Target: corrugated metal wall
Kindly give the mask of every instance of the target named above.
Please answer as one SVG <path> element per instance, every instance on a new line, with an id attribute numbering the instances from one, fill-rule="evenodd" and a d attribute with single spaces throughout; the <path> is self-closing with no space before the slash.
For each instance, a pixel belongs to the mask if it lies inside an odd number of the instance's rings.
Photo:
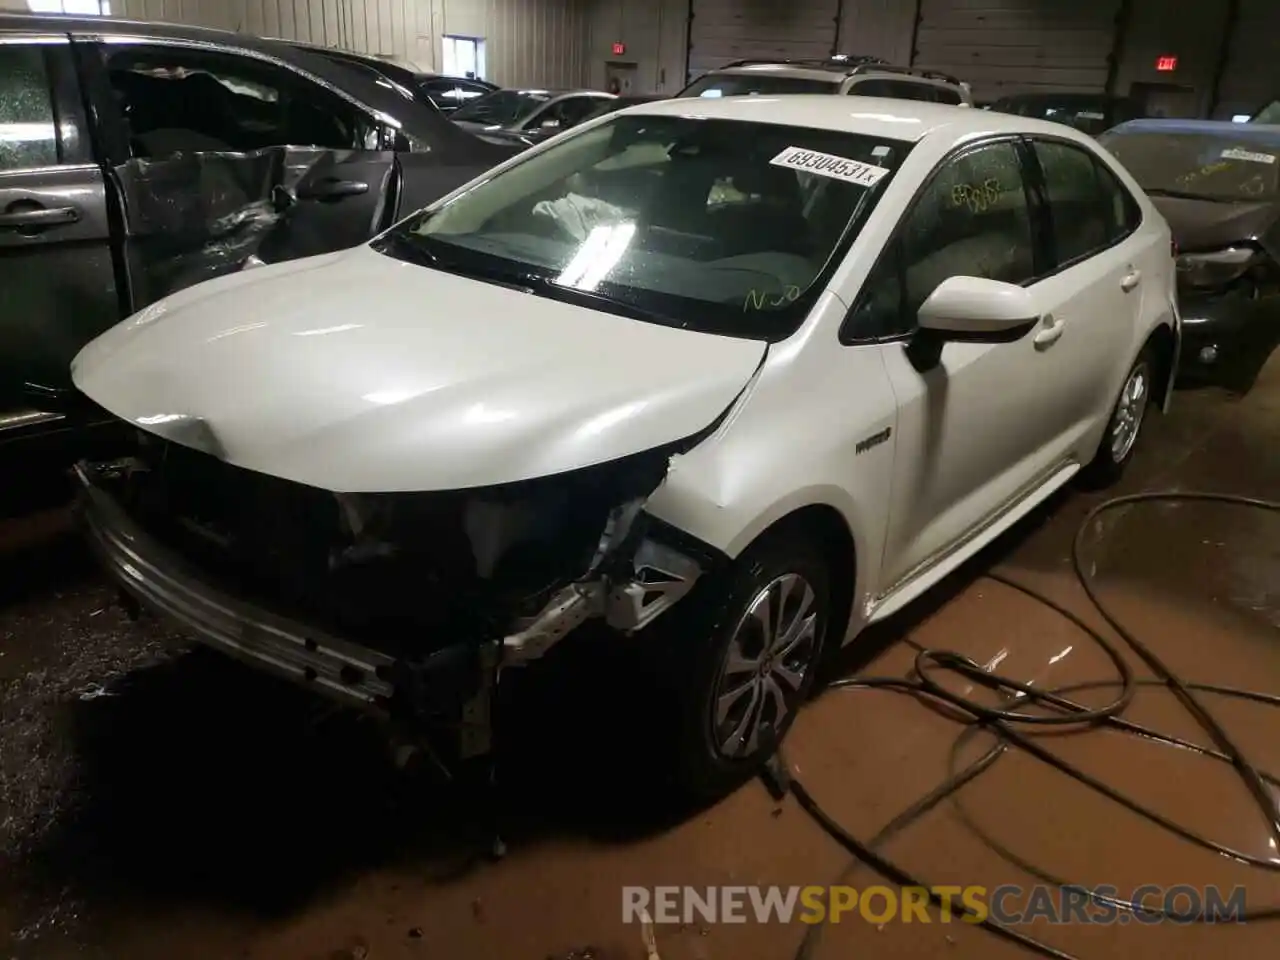
<path id="1" fill-rule="evenodd" d="M 970 82 L 978 99 L 992 98 L 1008 92 L 1031 90 L 1063 90 L 1102 91 L 1105 87 L 1121 0 L 923 0 L 916 49 L 916 65 L 953 73 Z"/>
<path id="2" fill-rule="evenodd" d="M 591 37 L 588 49 L 589 85 L 603 89 L 606 84 L 610 65 L 634 66 L 632 93 L 673 94 L 685 85 L 688 44 L 688 0 L 597 0 L 592 5 Z M 613 54 L 614 42 L 624 43 L 624 52 Z"/>
<path id="3" fill-rule="evenodd" d="M 589 29 L 588 0 L 117 0 L 113 9 L 119 16 L 201 25 L 341 47 L 363 52 L 395 55 L 413 61 L 424 69 L 436 69 L 440 55 L 439 37 L 448 34 L 480 37 L 486 40 L 486 76 L 497 83 L 574 86 L 585 83 L 588 70 L 585 57 Z"/>
<path id="4" fill-rule="evenodd" d="M 564 87 L 584 85 L 587 81 L 586 51 L 590 33 L 590 6 L 587 0 L 435 0 L 444 6 L 443 33 L 484 37 L 486 41 L 487 79 L 502 84 L 522 84 Z"/>
<path id="5" fill-rule="evenodd" d="M 1227 45 L 1228 57 L 1219 90 L 1217 115 L 1229 117 L 1234 114 L 1251 113 L 1265 102 L 1280 95 L 1280 5 L 1274 0 L 1240 0 L 1239 13 Z"/>
<path id="6" fill-rule="evenodd" d="M 916 14 L 915 3 L 902 0 L 844 0 L 841 14 L 839 48 L 841 52 L 852 55 L 878 56 L 899 64 L 908 64 L 910 60 L 912 33 Z"/>
<path id="7" fill-rule="evenodd" d="M 816 58 L 830 55 L 836 45 L 837 18 L 840 0 L 693 0 L 688 70 L 694 76 L 732 60 L 754 57 Z"/>

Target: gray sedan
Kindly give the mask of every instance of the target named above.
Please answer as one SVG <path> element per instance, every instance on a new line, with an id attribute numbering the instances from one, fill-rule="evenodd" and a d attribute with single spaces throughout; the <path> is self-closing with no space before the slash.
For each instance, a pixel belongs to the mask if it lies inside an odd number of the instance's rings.
<path id="1" fill-rule="evenodd" d="M 603 104 L 616 98 L 612 94 L 590 90 L 556 91 L 541 89 L 503 89 L 476 99 L 452 113 L 449 118 L 465 129 L 491 140 L 531 145 L 578 124 Z"/>

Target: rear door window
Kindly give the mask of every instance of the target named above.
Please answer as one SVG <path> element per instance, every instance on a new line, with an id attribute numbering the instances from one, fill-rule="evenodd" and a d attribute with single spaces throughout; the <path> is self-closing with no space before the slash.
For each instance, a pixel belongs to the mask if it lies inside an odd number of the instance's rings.
<path id="1" fill-rule="evenodd" d="M 59 161 L 56 118 L 51 93 L 51 88 L 43 47 L 39 45 L 0 44 L 0 171 L 56 165 Z"/>
<path id="2" fill-rule="evenodd" d="M 1107 248 L 1129 233 L 1133 229 L 1136 205 L 1115 177 L 1084 148 L 1062 142 L 1033 140 L 1034 150 L 1042 172 L 1051 217 L 1054 260 L 1059 267 L 1073 264 Z"/>

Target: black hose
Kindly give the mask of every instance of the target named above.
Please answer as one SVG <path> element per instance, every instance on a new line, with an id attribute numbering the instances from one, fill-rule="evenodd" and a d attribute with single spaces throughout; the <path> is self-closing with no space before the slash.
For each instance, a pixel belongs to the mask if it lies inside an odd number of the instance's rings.
<path id="1" fill-rule="evenodd" d="M 1085 541 L 1092 524 L 1104 514 L 1128 506 L 1158 502 L 1205 502 L 1280 513 L 1280 502 L 1214 493 L 1158 491 L 1113 498 L 1094 507 L 1081 522 L 1072 544 L 1073 571 L 1094 609 L 1156 677 L 1139 681 L 1118 647 L 1066 607 L 1017 581 L 995 573 L 986 576 L 1016 590 L 1065 617 L 1103 649 L 1118 674 L 1114 680 L 1081 683 L 1045 691 L 986 670 L 962 654 L 917 647 L 913 677 L 852 677 L 833 682 L 832 688 L 889 690 L 944 705 L 967 716 L 970 722 L 951 748 L 948 775 L 941 784 L 902 812 L 871 840 L 861 841 L 827 813 L 779 757 L 770 768 L 777 790 L 789 791 L 819 826 L 855 857 L 840 879 L 862 863 L 899 885 L 926 889 L 934 906 L 945 906 L 932 887 L 878 854 L 875 849 L 905 827 L 990 768 L 1010 748 L 1020 749 L 1188 842 L 1250 866 L 1280 872 L 1280 863 L 1235 850 L 1169 819 L 1047 751 L 1018 728 L 1024 725 L 1088 727 L 1105 726 L 1194 752 L 1231 765 L 1244 782 L 1275 838 L 1280 842 L 1280 813 L 1268 792 L 1268 785 L 1280 786 L 1280 778 L 1253 765 L 1200 699 L 1201 695 L 1226 696 L 1280 707 L 1280 695 L 1184 681 L 1148 646 L 1123 625 L 1098 594 L 1093 575 L 1085 571 Z M 1140 686 L 1159 686 L 1169 689 L 1210 738 L 1214 747 L 1207 747 L 1149 729 L 1122 716 Z M 1149 917 L 1188 923 L 1213 922 L 1205 913 L 1181 912 L 1107 896 L 1049 873 L 1025 861 L 982 832 L 957 802 L 961 817 L 990 848 L 1045 883 L 1076 890 L 1098 903 Z M 955 694 L 933 678 L 940 671 L 957 674 L 969 682 L 1054 711 L 1042 714 L 994 707 Z M 1072 955 L 953 902 L 945 907 L 968 918 L 972 924 L 1053 960 L 1078 960 Z M 980 731 L 991 731 L 998 739 L 992 749 L 962 770 L 956 767 L 962 748 Z M 1116 687 L 1116 696 L 1103 707 L 1089 707 L 1070 698 L 1071 693 Z M 824 925 L 809 927 L 796 958 L 808 960 L 816 947 Z M 1242 911 L 1238 920 L 1280 919 L 1280 904 Z"/>

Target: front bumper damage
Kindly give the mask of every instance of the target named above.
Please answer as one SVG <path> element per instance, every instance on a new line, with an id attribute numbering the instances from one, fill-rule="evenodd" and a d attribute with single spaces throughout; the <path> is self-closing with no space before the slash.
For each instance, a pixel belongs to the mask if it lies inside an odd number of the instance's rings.
<path id="1" fill-rule="evenodd" d="M 684 597 L 719 558 L 682 538 L 642 514 L 643 499 L 634 499 L 610 511 L 593 558 L 581 576 L 549 591 L 533 614 L 508 618 L 505 629 L 436 639 L 418 651 L 383 649 L 248 595 L 154 534 L 118 493 L 138 464 L 131 457 L 106 463 L 80 463 L 74 471 L 79 485 L 78 514 L 90 545 L 131 606 L 169 618 L 189 630 L 199 642 L 268 673 L 306 687 L 336 703 L 371 714 L 413 735 L 430 735 L 452 758 L 464 759 L 489 753 L 493 742 L 491 715 L 494 690 L 503 669 L 535 662 L 582 625 L 597 620 L 626 635 L 643 629 Z"/>
<path id="2" fill-rule="evenodd" d="M 1262 290 L 1250 285 L 1241 285 L 1224 291 L 1181 291 L 1179 299 L 1182 322 L 1182 345 L 1179 375 L 1189 381 L 1213 379 L 1228 375 L 1239 368 L 1258 364 L 1268 356 L 1280 339 L 1280 293 L 1274 289 Z"/>

